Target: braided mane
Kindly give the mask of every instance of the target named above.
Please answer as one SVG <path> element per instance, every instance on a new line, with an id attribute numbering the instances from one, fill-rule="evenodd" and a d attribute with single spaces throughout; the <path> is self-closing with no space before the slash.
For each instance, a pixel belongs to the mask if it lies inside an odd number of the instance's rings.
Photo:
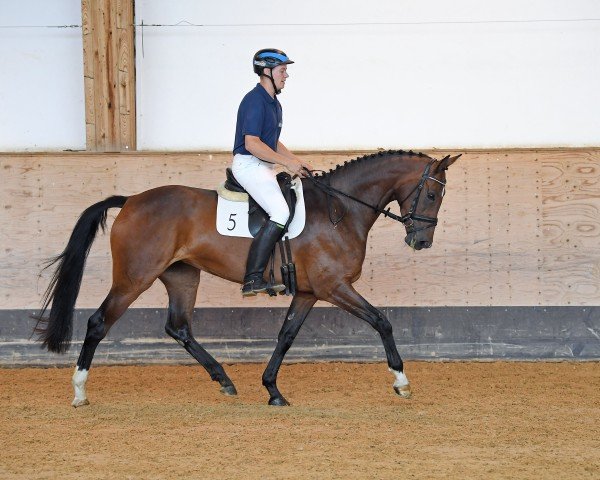
<path id="1" fill-rule="evenodd" d="M 365 155 L 337 165 L 327 172 L 320 173 L 314 176 L 321 178 L 326 178 L 346 168 L 356 164 L 361 163 L 370 159 L 378 158 L 395 155 L 405 155 L 423 157 L 434 160 L 433 158 L 421 152 L 414 152 L 411 150 L 407 151 L 401 150 L 389 150 L 387 151 L 380 151 L 376 153 Z"/>

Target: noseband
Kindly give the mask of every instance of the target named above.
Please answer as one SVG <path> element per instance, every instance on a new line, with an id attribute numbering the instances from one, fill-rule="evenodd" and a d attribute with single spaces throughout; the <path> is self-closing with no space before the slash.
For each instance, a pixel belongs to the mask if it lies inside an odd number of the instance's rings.
<path id="1" fill-rule="evenodd" d="M 410 233 L 431 228 L 437 225 L 437 218 L 420 215 L 416 213 L 416 211 L 423 188 L 427 180 L 432 180 L 440 184 L 445 188 L 446 183 L 430 176 L 431 167 L 436 160 L 432 159 L 426 166 L 419 182 L 403 200 L 399 202 L 400 206 L 416 191 L 417 192 L 413 200 L 410 208 L 407 214 L 400 216 L 390 212 L 390 208 L 385 210 L 365 202 L 353 196 L 339 190 L 319 180 L 313 175 L 312 171 L 308 171 L 308 179 L 317 187 L 323 191 L 329 196 L 341 195 L 354 201 L 370 208 L 376 212 L 384 215 L 384 216 L 403 223 Z M 429 224 L 428 226 L 419 228 L 414 228 L 414 221 L 424 222 Z M 330 220 L 335 225 L 341 221 L 344 215 L 343 213 L 335 222 L 331 215 L 330 210 Z"/>

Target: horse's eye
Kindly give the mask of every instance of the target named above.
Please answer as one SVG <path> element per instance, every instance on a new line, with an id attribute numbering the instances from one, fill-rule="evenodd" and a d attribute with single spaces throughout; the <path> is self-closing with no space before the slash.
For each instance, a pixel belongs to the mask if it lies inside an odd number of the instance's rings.
<path id="1" fill-rule="evenodd" d="M 431 201 L 434 201 L 435 199 L 435 193 L 431 192 L 429 192 L 428 191 L 427 196 Z"/>

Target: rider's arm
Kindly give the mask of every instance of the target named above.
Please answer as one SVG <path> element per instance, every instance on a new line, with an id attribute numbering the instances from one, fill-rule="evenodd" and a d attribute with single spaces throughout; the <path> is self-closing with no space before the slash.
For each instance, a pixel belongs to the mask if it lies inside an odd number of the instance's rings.
<path id="1" fill-rule="evenodd" d="M 277 146 L 277 152 L 285 156 L 286 157 L 294 159 L 300 162 L 304 168 L 308 169 L 309 170 L 313 170 L 311 164 L 303 160 L 302 158 L 295 155 L 287 149 L 287 147 L 280 141 L 278 141 Z"/>
<path id="2" fill-rule="evenodd" d="M 302 174 L 303 172 L 302 168 L 305 166 L 301 160 L 284 147 L 285 151 L 287 155 L 274 151 L 260 139 L 260 137 L 249 135 L 245 135 L 245 146 L 246 150 L 259 159 L 282 165 L 292 173 L 295 174 Z M 279 151 L 279 145 L 283 145 L 279 143 L 278 146 Z"/>
<path id="3" fill-rule="evenodd" d="M 281 141 L 278 141 L 277 146 L 277 152 L 287 157 L 293 158 L 294 156 Z"/>

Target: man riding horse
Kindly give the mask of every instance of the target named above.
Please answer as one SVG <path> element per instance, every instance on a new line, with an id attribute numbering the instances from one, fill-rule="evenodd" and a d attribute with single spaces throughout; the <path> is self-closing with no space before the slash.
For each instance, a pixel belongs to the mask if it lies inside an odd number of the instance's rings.
<path id="1" fill-rule="evenodd" d="M 282 127 L 282 108 L 277 96 L 284 87 L 288 76 L 287 65 L 293 63 L 284 52 L 276 49 L 264 49 L 257 52 L 253 58 L 254 72 L 261 78 L 256 87 L 245 95 L 238 109 L 232 168 L 235 178 L 254 199 L 269 214 L 269 219 L 253 240 L 248 256 L 242 291 L 242 296 L 253 296 L 259 293 L 266 293 L 268 289 L 278 292 L 285 290 L 284 284 L 270 284 L 264 280 L 263 275 L 271 253 L 289 218 L 289 209 L 276 179 L 275 164 L 281 165 L 294 174 L 305 176 L 307 170 L 312 170 L 311 165 L 290 152 L 279 139 Z"/>
<path id="2" fill-rule="evenodd" d="M 86 382 L 97 346 L 132 303 L 158 279 L 166 288 L 169 298 L 165 331 L 201 364 L 226 395 L 235 395 L 237 390 L 223 367 L 193 336 L 192 325 L 201 272 L 205 271 L 227 280 L 243 284 L 242 292 L 245 296 L 283 288 L 277 282 L 265 283 L 263 276 L 268 257 L 289 218 L 289 212 L 275 179 L 274 164 L 280 164 L 295 174 L 304 175 L 302 191 L 306 209 L 310 212 L 305 229 L 295 240 L 293 246 L 297 277 L 297 288 L 278 335 L 277 344 L 263 375 L 263 383 L 269 394 L 269 405 L 282 406 L 290 404 L 277 388 L 277 375 L 285 355 L 317 300 L 335 305 L 368 323 L 380 334 L 389 367 L 395 378 L 393 388 L 400 397 L 410 398 L 411 390 L 393 335 L 392 326 L 384 313 L 369 303 L 352 285 L 361 277 L 370 230 L 381 215 L 401 222 L 405 228 L 404 242 L 416 251 L 431 247 L 446 186 L 446 171 L 461 155 L 438 160 L 422 153 L 399 150 L 380 151 L 357 158 L 320 175 L 312 175 L 310 165 L 289 152 L 279 140 L 282 120 L 281 107 L 276 96 L 285 84 L 289 59 L 283 52 L 271 49 L 258 51 L 254 58 L 254 68 L 261 81 L 243 100 L 239 110 L 233 164 L 233 171 L 238 180 L 269 215 L 269 220 L 252 241 L 247 237 L 224 236 L 218 232 L 215 222 L 219 196 L 216 191 L 177 185 L 167 185 L 129 196 L 114 195 L 89 206 L 78 219 L 63 252 L 51 260 L 48 265 L 57 265 L 45 294 L 36 329 L 43 347 L 58 353 L 66 352 L 72 340 L 75 305 L 80 290 L 86 259 L 98 231 L 106 226 L 107 211 L 112 208 L 122 208 L 112 225 L 110 242 L 113 262 L 113 276 L 110 290 L 97 310 L 89 317 L 85 336 L 72 381 L 75 393 L 72 406 L 87 405 Z M 386 206 L 394 201 L 400 207 L 400 215 L 392 213 Z M 246 272 L 241 268 L 245 258 L 247 262 Z"/>

